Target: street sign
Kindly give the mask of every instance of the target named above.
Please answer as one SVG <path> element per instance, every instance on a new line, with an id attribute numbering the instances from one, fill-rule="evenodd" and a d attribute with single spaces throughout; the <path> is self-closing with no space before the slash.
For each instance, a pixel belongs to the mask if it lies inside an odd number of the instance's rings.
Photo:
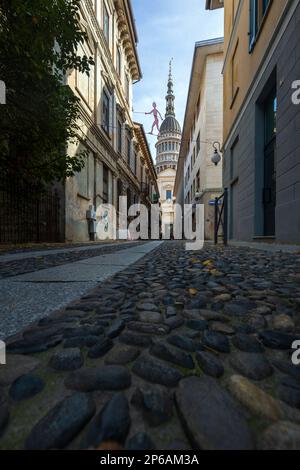
<path id="1" fill-rule="evenodd" d="M 210 206 L 215 206 L 215 200 L 210 200 L 209 203 Z M 218 205 L 221 205 L 222 203 L 222 202 L 220 199 L 218 202 Z"/>

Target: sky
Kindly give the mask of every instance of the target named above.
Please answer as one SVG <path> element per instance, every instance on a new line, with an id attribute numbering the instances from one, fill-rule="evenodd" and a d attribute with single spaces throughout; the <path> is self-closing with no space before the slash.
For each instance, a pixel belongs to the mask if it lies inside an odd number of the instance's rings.
<path id="1" fill-rule="evenodd" d="M 224 34 L 223 9 L 212 11 L 205 11 L 205 0 L 132 0 L 133 8 L 139 40 L 138 45 L 138 53 L 143 75 L 142 81 L 134 85 L 134 91 L 133 116 L 134 120 L 143 124 L 146 132 L 150 132 L 153 120 L 152 116 L 146 116 L 142 113 L 151 111 L 153 101 L 155 101 L 163 117 L 165 115 L 168 72 L 170 59 L 173 58 L 173 74 L 176 116 L 182 127 L 183 124 L 195 42 L 220 37 Z M 147 135 L 154 161 L 155 159 L 155 143 L 157 138 Z"/>

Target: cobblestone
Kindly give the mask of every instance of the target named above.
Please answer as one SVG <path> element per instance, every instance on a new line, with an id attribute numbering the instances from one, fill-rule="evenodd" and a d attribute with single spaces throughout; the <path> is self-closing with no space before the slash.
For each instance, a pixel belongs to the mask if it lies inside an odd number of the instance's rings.
<path id="1" fill-rule="evenodd" d="M 104 442 L 130 449 L 261 449 L 299 448 L 300 396 L 300 369 L 291 362 L 292 342 L 300 337 L 299 304 L 300 295 L 299 256 L 294 254 L 272 253 L 241 248 L 206 247 L 200 252 L 185 251 L 183 242 L 166 242 L 146 256 L 101 284 L 59 312 L 31 327 L 8 341 L 8 366 L 0 370 L 0 449 L 96 448 Z M 24 395 L 17 403 L 9 397 L 11 385 L 26 373 L 42 379 L 45 388 L 29 398 Z M 17 410 L 25 403 L 26 413 Z M 25 368 L 18 367 L 18 356 Z"/>

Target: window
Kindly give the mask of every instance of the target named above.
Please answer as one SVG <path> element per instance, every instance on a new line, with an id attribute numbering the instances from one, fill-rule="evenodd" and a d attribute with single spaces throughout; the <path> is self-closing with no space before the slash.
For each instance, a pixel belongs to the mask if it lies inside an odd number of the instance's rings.
<path id="1" fill-rule="evenodd" d="M 264 16 L 267 10 L 268 6 L 270 2 L 270 0 L 262 0 L 261 4 L 262 12 L 262 16 Z"/>
<path id="2" fill-rule="evenodd" d="M 85 198 L 89 199 L 90 195 L 90 189 L 89 185 L 90 179 L 90 170 L 92 169 L 91 160 L 91 153 L 89 152 L 88 158 L 87 158 L 84 166 L 80 172 L 76 173 L 76 177 L 78 186 L 78 195 L 84 198 Z M 85 150 L 87 150 L 86 147 Z"/>
<path id="3" fill-rule="evenodd" d="M 120 78 L 121 76 L 121 52 L 119 47 L 117 47 L 116 60 L 116 66 L 117 72 Z"/>
<path id="4" fill-rule="evenodd" d="M 237 42 L 233 55 L 232 59 L 231 68 L 231 83 L 232 91 L 231 89 L 232 97 L 232 101 L 234 101 L 239 90 L 238 79 L 238 65 L 239 61 L 238 54 L 238 50 L 239 42 Z"/>
<path id="5" fill-rule="evenodd" d="M 109 177 L 109 171 L 106 165 L 103 165 L 103 201 L 104 203 L 108 203 L 108 195 Z"/>
<path id="6" fill-rule="evenodd" d="M 196 189 L 199 193 L 200 189 L 200 170 L 199 170 L 196 177 Z"/>
<path id="7" fill-rule="evenodd" d="M 267 11 L 268 7 L 272 0 L 250 0 L 250 27 L 249 50 L 250 54 L 253 51 L 259 30 Z"/>
<path id="8" fill-rule="evenodd" d="M 122 151 L 122 125 L 120 121 L 118 119 L 117 124 L 117 150 L 121 155 Z"/>
<path id="9" fill-rule="evenodd" d="M 137 156 L 136 152 L 134 152 L 134 156 L 133 169 L 134 174 L 137 175 Z"/>
<path id="10" fill-rule="evenodd" d="M 125 88 L 126 98 L 129 103 L 129 97 L 130 99 L 129 95 L 130 93 L 129 89 L 130 87 L 128 74 L 126 72 L 125 75 Z"/>
<path id="11" fill-rule="evenodd" d="M 201 144 L 200 141 L 200 132 L 197 137 L 197 156 L 199 153 Z"/>
<path id="12" fill-rule="evenodd" d="M 106 40 L 109 45 L 110 27 L 110 23 L 109 14 L 106 6 L 104 3 L 103 8 L 103 32 Z"/>
<path id="13" fill-rule="evenodd" d="M 128 165 L 130 165 L 131 155 L 131 139 L 129 134 L 127 131 L 126 140 L 126 156 Z"/>
<path id="14" fill-rule="evenodd" d="M 94 107 L 94 66 L 90 66 L 90 71 L 89 75 L 82 73 L 78 70 L 76 72 L 76 86 L 84 100 L 89 106 L 93 111 Z M 87 44 L 78 46 L 78 53 L 81 58 L 85 56 L 90 57 L 88 56 L 94 55 L 90 49 Z"/>
<path id="15" fill-rule="evenodd" d="M 171 190 L 167 190 L 166 193 L 166 200 L 172 200 L 172 191 Z"/>
<path id="16" fill-rule="evenodd" d="M 102 126 L 104 130 L 108 133 L 109 133 L 109 118 L 110 104 L 110 100 L 108 95 L 103 89 L 102 106 Z"/>

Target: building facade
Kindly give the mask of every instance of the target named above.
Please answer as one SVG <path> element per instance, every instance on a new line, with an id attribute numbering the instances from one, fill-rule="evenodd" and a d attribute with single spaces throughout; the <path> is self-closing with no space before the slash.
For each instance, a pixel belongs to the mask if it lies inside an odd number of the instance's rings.
<path id="1" fill-rule="evenodd" d="M 156 145 L 156 169 L 158 180 L 158 187 L 160 196 L 162 233 L 163 237 L 168 238 L 169 232 L 172 237 L 174 222 L 174 205 L 175 201 L 174 194 L 174 188 L 181 138 L 181 128 L 176 118 L 175 111 L 175 97 L 173 87 L 172 69 L 170 63 L 167 94 L 166 99 L 166 111 L 165 118 L 161 125 L 159 134 Z"/>
<path id="2" fill-rule="evenodd" d="M 299 53 L 300 35 L 299 21 L 300 17 L 300 0 L 226 0 L 224 4 L 225 12 L 225 55 L 223 71 L 224 75 L 224 132 L 223 147 L 224 185 L 229 189 L 229 238 L 233 240 L 250 241 L 266 241 L 282 243 L 300 243 L 300 157 L 300 100 L 293 99 L 300 76 L 300 57 Z M 212 9 L 223 6 L 219 3 L 208 0 L 206 7 Z"/>
<path id="3" fill-rule="evenodd" d="M 150 216 L 151 205 L 157 203 L 159 199 L 159 190 L 156 171 L 149 146 L 144 128 L 142 124 L 135 122 L 134 124 L 135 140 L 136 138 L 135 146 L 138 158 L 137 157 L 138 167 L 137 172 L 140 188 L 139 186 L 140 193 L 139 202 L 147 207 Z"/>
<path id="4" fill-rule="evenodd" d="M 182 136 L 182 141 L 176 178 L 175 189 L 176 200 L 183 208 L 184 204 L 193 204 L 195 213 L 195 204 L 204 204 L 205 225 L 204 229 L 205 239 L 212 240 L 214 236 L 214 207 L 211 202 L 222 194 L 222 167 L 212 164 L 213 144 L 221 145 L 223 138 L 223 79 L 222 75 L 224 38 L 197 42 L 195 47 Z"/>
<path id="5" fill-rule="evenodd" d="M 137 34 L 130 0 L 82 0 L 80 13 L 82 27 L 87 34 L 87 41 L 82 45 L 80 53 L 93 58 L 95 63 L 88 76 L 76 71 L 70 71 L 67 83 L 80 99 L 81 114 L 79 125 L 81 132 L 80 144 L 69 147 L 69 153 L 74 155 L 81 150 L 87 151 L 88 155 L 84 169 L 73 177 L 68 179 L 65 184 L 65 239 L 70 242 L 79 241 L 86 241 L 99 238 L 107 214 L 106 205 L 112 205 L 119 211 L 119 196 L 127 196 L 129 206 L 140 201 L 144 194 L 142 186 L 153 174 L 144 155 L 145 151 L 137 135 L 137 127 L 132 120 L 132 106 L 133 84 L 141 79 L 141 72 L 137 52 Z M 94 235 L 90 233 L 91 227 L 88 218 L 92 215 L 95 220 L 93 226 L 96 231 Z M 109 229 L 106 236 L 110 237 Z"/>

